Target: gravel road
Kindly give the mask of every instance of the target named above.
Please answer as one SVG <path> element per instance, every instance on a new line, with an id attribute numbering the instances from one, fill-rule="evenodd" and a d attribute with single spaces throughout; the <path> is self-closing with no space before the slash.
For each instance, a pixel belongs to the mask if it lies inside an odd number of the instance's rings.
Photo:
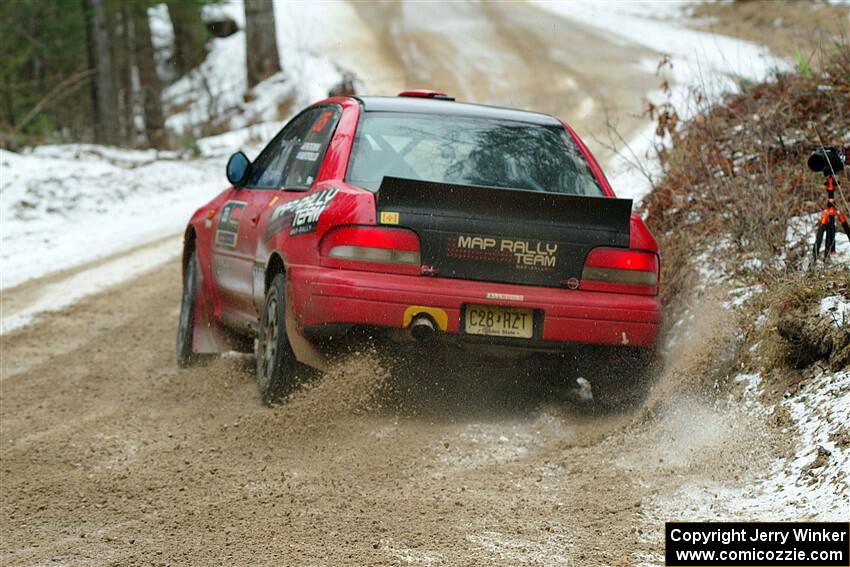
<path id="1" fill-rule="evenodd" d="M 681 492 L 700 483 L 744 482 L 785 451 L 771 423 L 742 411 L 707 369 L 716 367 L 735 327 L 723 318 L 727 312 L 709 301 L 694 307 L 690 336 L 671 355 L 658 387 L 645 408 L 618 415 L 596 415 L 584 404 L 559 402 L 537 378 L 497 360 L 487 366 L 433 365 L 424 384 L 403 379 L 406 362 L 364 349 L 341 360 L 325 378 L 296 393 L 287 404 L 269 408 L 259 404 L 249 357 L 225 357 L 203 368 L 178 370 L 173 355 L 180 294 L 179 266 L 176 259 L 60 311 L 42 315 L 29 326 L 2 336 L 0 383 L 0 565 L 263 564 L 274 565 L 649 565 L 661 563 L 663 520 L 681 513 Z M 434 16 L 425 4 L 410 4 L 376 14 L 368 4 L 355 6 L 384 43 L 389 83 L 413 78 L 468 99 L 531 107 L 565 116 L 584 134 L 612 108 L 630 132 L 636 123 L 626 115 L 658 80 L 637 63 L 653 55 L 520 4 L 450 4 L 457 17 Z M 74 276 L 73 270 L 2 292 L 4 316 L 37 302 L 47 285 L 53 292 Z M 452 68 L 458 48 L 470 52 L 463 69 Z M 455 44 L 438 41 L 434 33 L 446 25 Z"/>
<path id="2" fill-rule="evenodd" d="M 562 17 L 528 3 L 408 3 L 384 4 L 357 2 L 351 4 L 358 17 L 347 32 L 349 41 L 330 42 L 322 47 L 330 55 L 356 71 L 372 94 L 393 94 L 412 87 L 441 90 L 464 101 L 529 109 L 549 113 L 568 120 L 603 164 L 614 155 L 608 148 L 612 141 L 605 124 L 609 121 L 626 140 L 647 123 L 641 117 L 647 92 L 659 87 L 660 79 L 654 75 L 654 63 L 660 60 L 661 55 L 641 46 Z"/>
<path id="3" fill-rule="evenodd" d="M 3 337 L 0 560 L 3 565 L 159 564 L 529 564 L 632 565 L 661 552 L 662 515 L 657 503 L 693 482 L 733 480 L 757 472 L 782 447 L 774 446 L 771 427 L 721 401 L 723 396 L 701 391 L 699 371 L 724 325 L 708 316 L 685 350 L 676 355 L 646 410 L 615 416 L 596 416 L 584 406 L 556 402 L 534 378 L 496 364 L 478 371 L 434 366 L 432 384 L 415 386 L 399 378 L 404 361 L 390 362 L 370 350 L 351 354 L 326 377 L 294 395 L 288 404 L 266 409 L 258 401 L 249 357 L 222 358 L 201 369 L 177 370 L 173 352 L 179 297 L 179 264 L 175 261 L 61 312 L 45 314 L 31 326 Z"/>

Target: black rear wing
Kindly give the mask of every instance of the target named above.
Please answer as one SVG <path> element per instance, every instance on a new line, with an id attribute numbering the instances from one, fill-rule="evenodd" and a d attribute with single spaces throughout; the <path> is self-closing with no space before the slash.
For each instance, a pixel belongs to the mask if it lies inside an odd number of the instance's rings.
<path id="1" fill-rule="evenodd" d="M 404 220 L 409 219 L 413 225 L 421 225 L 425 218 L 462 219 L 473 224 L 476 220 L 525 225 L 521 232 L 531 232 L 540 237 L 559 239 L 566 236 L 572 241 L 590 241 L 597 245 L 629 247 L 632 200 L 606 197 L 590 197 L 482 186 L 449 184 L 390 177 L 384 177 L 377 196 L 378 219 L 381 212 L 399 213 L 402 225 L 410 224 Z M 577 231 L 585 232 L 584 238 L 578 233 L 573 239 L 567 236 Z"/>

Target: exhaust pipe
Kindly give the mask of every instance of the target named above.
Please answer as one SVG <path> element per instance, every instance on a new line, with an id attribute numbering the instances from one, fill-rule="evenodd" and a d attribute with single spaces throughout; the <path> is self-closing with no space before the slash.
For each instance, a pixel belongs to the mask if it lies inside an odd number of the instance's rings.
<path id="1" fill-rule="evenodd" d="M 410 325 L 410 332 L 414 339 L 421 342 L 432 338 L 436 330 L 433 320 L 428 315 L 420 314 L 413 319 Z"/>

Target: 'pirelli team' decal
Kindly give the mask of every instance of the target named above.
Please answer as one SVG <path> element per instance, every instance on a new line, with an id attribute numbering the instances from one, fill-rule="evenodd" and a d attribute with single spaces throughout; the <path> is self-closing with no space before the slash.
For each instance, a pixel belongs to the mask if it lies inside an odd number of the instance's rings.
<path id="1" fill-rule="evenodd" d="M 237 244 L 239 226 L 241 222 L 242 214 L 247 203 L 238 201 L 228 201 L 223 205 L 217 228 L 215 238 L 215 246 L 218 248 L 235 249 Z"/>
<path id="2" fill-rule="evenodd" d="M 299 199 L 282 204 L 272 212 L 266 230 L 266 236 L 267 240 L 281 233 L 290 227 L 290 236 L 294 236 L 314 232 L 319 219 L 338 193 L 338 189 L 331 188 L 320 191 Z"/>

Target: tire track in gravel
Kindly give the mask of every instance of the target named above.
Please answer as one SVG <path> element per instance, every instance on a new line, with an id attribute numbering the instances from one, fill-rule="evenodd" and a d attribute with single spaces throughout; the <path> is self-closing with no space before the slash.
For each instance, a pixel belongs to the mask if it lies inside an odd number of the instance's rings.
<path id="1" fill-rule="evenodd" d="M 734 341 L 734 325 L 717 316 L 727 312 L 708 299 L 694 306 L 694 323 L 678 354 L 674 354 L 655 395 L 643 410 L 618 416 L 596 416 L 580 406 L 560 404 L 534 376 L 500 361 L 479 369 L 430 365 L 422 384 L 398 376 L 420 361 L 386 358 L 366 348 L 343 359 L 325 378 L 294 394 L 288 404 L 266 409 L 258 402 L 250 357 L 223 357 L 202 368 L 178 370 L 173 357 L 180 293 L 180 263 L 171 261 L 58 312 L 44 313 L 29 326 L 0 337 L 0 564 L 124 565 L 128 564 L 463 565 L 596 565 L 658 563 L 663 541 L 657 501 L 699 482 L 744 482 L 784 449 L 769 424 L 740 410 L 715 383 L 714 364 Z M 356 8 L 413 80 L 482 102 L 527 105 L 563 116 L 581 129 L 604 120 L 603 98 L 612 109 L 637 103 L 656 80 L 635 74 L 635 62 L 651 55 L 530 7 L 513 4 L 444 4 L 456 14 L 435 18 L 425 3 L 394 6 L 375 14 L 369 4 L 357 3 Z M 3 293 L 2 308 L 37 297 L 47 280 Z M 451 66 L 458 47 L 475 40 L 479 51 L 462 69 Z M 587 92 L 594 93 L 594 107 L 581 106 Z M 446 22 L 476 22 L 453 29 Z M 485 49 L 501 55 L 495 64 Z"/>
<path id="2" fill-rule="evenodd" d="M 729 460 L 726 451 L 764 444 L 764 433 L 727 409 L 676 393 L 635 415 L 595 416 L 580 407 L 559 404 L 523 373 L 488 368 L 458 376 L 435 365 L 432 384 L 411 391 L 395 375 L 404 361 L 390 361 L 367 350 L 352 354 L 323 379 L 296 393 L 288 404 L 266 409 L 257 400 L 250 357 L 225 357 L 199 369 L 177 370 L 173 352 L 179 294 L 179 265 L 176 260 L 58 313 L 47 313 L 26 329 L 2 337 L 2 509 L 0 513 L 0 562 L 8 566 L 54 561 L 70 564 L 190 563 L 199 564 L 505 564 L 606 564 L 639 553 L 659 553 L 658 526 L 647 527 L 642 510 L 657 497 L 698 478 L 729 478 L 746 473 L 747 466 Z M 37 351 L 43 358 L 27 369 L 19 362 Z M 24 369 L 7 376 L 8 365 Z M 755 454 L 751 467 L 767 457 Z"/>

